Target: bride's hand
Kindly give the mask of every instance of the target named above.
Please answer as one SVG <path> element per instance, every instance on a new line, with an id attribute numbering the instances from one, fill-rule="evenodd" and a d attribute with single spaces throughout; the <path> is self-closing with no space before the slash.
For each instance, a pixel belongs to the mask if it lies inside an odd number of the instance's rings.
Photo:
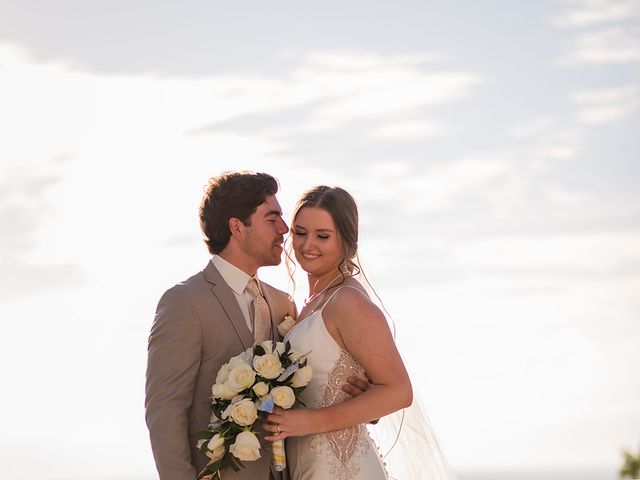
<path id="1" fill-rule="evenodd" d="M 301 408 L 287 410 L 278 407 L 271 413 L 266 416 L 266 420 L 262 425 L 265 430 L 273 435 L 265 436 L 265 440 L 272 441 L 280 440 L 289 437 L 309 435 L 318 431 L 314 426 L 314 422 L 317 411 Z"/>

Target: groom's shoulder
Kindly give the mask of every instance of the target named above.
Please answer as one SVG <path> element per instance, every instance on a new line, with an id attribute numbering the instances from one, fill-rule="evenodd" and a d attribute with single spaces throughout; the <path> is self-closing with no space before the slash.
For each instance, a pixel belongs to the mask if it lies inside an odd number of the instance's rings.
<path id="1" fill-rule="evenodd" d="M 280 314 L 285 315 L 285 314 L 293 316 L 295 319 L 297 316 L 297 310 L 293 298 L 286 292 L 272 286 L 264 282 L 261 282 L 262 289 L 271 305 L 271 306 L 275 308 L 278 315 Z"/>
<path id="2" fill-rule="evenodd" d="M 202 290 L 208 288 L 209 284 L 206 278 L 203 270 L 200 271 L 181 281 L 168 288 L 161 297 L 161 301 L 164 299 L 178 299 L 182 298 L 185 299 Z"/>
<path id="3" fill-rule="evenodd" d="M 267 291 L 273 296 L 275 296 L 281 299 L 289 301 L 293 301 L 292 297 L 286 292 L 274 287 L 267 283 L 263 281 L 260 282 L 262 288 Z"/>

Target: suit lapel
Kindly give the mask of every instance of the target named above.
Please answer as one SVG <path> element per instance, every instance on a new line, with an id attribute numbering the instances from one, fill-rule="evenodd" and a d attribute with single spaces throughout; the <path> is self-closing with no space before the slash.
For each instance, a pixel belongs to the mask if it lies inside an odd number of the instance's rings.
<path id="1" fill-rule="evenodd" d="M 226 283 L 218 271 L 210 261 L 204 269 L 205 278 L 212 284 L 212 292 L 216 297 L 227 315 L 229 323 L 236 332 L 244 348 L 248 348 L 253 345 L 254 341 L 253 336 L 246 324 L 245 318 L 240 308 L 232 290 Z"/>

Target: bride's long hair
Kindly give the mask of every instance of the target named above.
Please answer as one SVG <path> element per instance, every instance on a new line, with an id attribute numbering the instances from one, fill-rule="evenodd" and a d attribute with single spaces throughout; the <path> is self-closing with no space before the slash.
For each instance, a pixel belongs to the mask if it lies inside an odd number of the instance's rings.
<path id="1" fill-rule="evenodd" d="M 455 480 L 455 476 L 451 471 L 438 443 L 427 416 L 414 392 L 414 403 L 409 407 L 384 417 L 374 426 L 370 426 L 369 430 L 379 447 L 390 478 L 396 480 Z M 339 266 L 339 271 L 342 276 L 341 284 L 349 277 L 356 277 L 367 291 L 373 295 L 391 327 L 394 339 L 396 338 L 396 325 L 364 271 L 358 253 L 358 236 L 359 226 L 358 208 L 355 200 L 347 191 L 339 187 L 321 185 L 312 188 L 304 193 L 295 205 L 291 223 L 292 235 L 298 213 L 304 208 L 311 207 L 321 208 L 330 214 L 334 222 L 342 252 L 342 260 Z M 287 269 L 295 293 L 295 271 L 296 265 L 293 258 L 291 235 L 287 239 L 285 252 Z"/>

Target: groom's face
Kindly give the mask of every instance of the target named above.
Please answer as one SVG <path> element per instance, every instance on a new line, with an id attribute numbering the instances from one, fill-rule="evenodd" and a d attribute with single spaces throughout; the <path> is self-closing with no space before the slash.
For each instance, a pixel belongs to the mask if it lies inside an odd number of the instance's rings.
<path id="1" fill-rule="evenodd" d="M 273 195 L 267 197 L 264 203 L 258 206 L 257 210 L 250 218 L 250 225 L 247 229 L 243 244 L 244 251 L 254 259 L 255 259 L 259 266 L 264 266 L 277 265 L 281 263 L 283 249 L 284 235 L 290 230 L 282 218 L 282 210 L 278 202 L 276 197 Z"/>

